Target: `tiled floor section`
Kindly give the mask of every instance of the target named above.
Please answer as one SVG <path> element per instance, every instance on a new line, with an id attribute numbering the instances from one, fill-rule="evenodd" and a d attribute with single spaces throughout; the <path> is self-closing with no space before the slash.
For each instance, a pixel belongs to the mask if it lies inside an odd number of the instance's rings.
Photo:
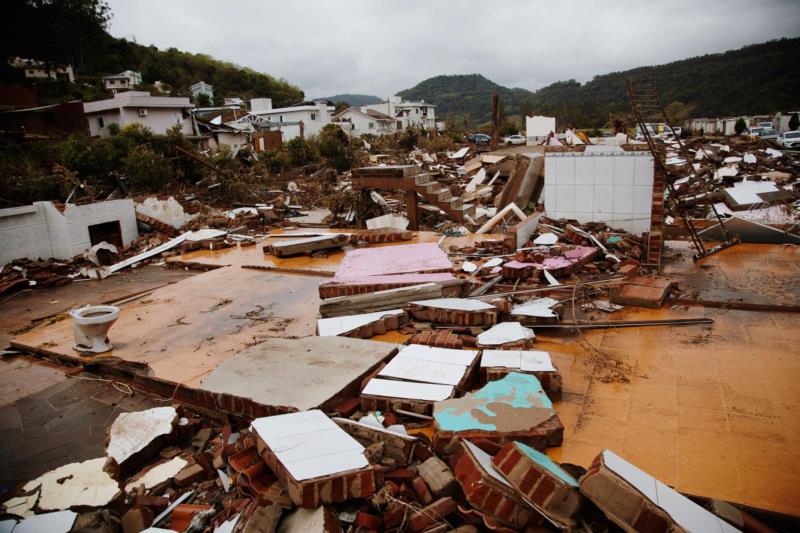
<path id="1" fill-rule="evenodd" d="M 75 378 L 70 378 L 19 400 L 14 403 L 0 407 L 0 485 L 12 485 L 16 482 L 31 479 L 64 464 L 103 456 L 105 431 L 121 412 L 142 410 L 165 404 L 138 394 L 128 396 L 116 390 L 108 383 Z M 94 377 L 83 373 L 82 377 Z"/>
<path id="2" fill-rule="evenodd" d="M 615 382 L 607 366 L 591 364 L 586 348 L 557 339 L 551 343 L 540 334 L 538 347 L 550 349 L 564 379 L 564 395 L 555 406 L 565 427 L 564 446 L 553 454 L 565 462 L 587 466 L 602 448 L 609 448 L 682 492 L 724 499 L 795 515 L 800 507 L 800 448 L 800 396 L 797 385 L 800 381 L 800 330 L 797 315 L 715 310 L 706 310 L 704 314 L 716 320 L 713 326 L 654 327 L 585 332 L 585 340 L 632 368 L 624 373 L 631 382 Z M 698 309 L 685 313 L 695 315 L 702 312 Z"/>
<path id="3" fill-rule="evenodd" d="M 31 361 L 28 357 L 18 357 L 11 359 L 0 359 L 0 407 L 10 404 L 19 399 L 52 386 L 66 379 L 62 368 Z"/>

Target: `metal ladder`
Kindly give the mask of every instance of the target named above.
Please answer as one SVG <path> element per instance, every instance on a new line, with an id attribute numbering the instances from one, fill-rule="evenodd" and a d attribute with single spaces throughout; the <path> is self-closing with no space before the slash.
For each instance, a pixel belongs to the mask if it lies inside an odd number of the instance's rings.
<path id="1" fill-rule="evenodd" d="M 649 85 L 636 90 L 631 80 L 626 78 L 627 92 L 636 123 L 660 171 L 664 174 L 666 187 L 669 194 L 669 201 L 673 211 L 682 218 L 689 232 L 690 237 L 697 252 L 694 256 L 695 261 L 739 242 L 738 237 L 730 235 L 721 217 L 709 197 L 705 184 L 701 184 L 701 192 L 706 203 L 706 207 L 714 213 L 726 241 L 712 248 L 707 248 L 699 235 L 689 212 L 683 207 L 673 183 L 681 176 L 667 168 L 665 150 L 661 150 L 652 137 L 647 125 L 647 120 L 662 121 L 669 129 L 677 143 L 681 156 L 685 160 L 685 165 L 689 165 L 692 159 L 680 138 L 675 132 L 667 116 L 658 90 L 654 80 Z"/>

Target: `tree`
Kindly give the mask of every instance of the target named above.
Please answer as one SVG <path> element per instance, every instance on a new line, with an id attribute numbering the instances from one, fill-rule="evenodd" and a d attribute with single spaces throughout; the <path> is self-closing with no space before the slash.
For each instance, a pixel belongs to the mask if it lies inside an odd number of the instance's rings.
<path id="1" fill-rule="evenodd" d="M 736 122 L 734 126 L 735 132 L 737 136 L 742 134 L 747 128 L 746 122 L 743 118 L 739 118 Z"/>
<path id="2" fill-rule="evenodd" d="M 788 126 L 791 131 L 796 131 L 800 126 L 800 117 L 798 117 L 798 113 L 793 113 L 789 121 Z"/>
<path id="3" fill-rule="evenodd" d="M 199 107 L 211 107 L 212 103 L 211 99 L 208 94 L 204 93 L 198 93 L 195 99 L 195 104 Z"/>

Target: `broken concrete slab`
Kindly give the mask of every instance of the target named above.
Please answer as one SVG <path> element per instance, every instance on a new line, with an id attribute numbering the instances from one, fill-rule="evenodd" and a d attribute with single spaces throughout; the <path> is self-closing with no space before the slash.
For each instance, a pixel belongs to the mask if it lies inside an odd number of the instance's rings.
<path id="1" fill-rule="evenodd" d="M 286 516 L 281 522 L 279 526 L 278 533 L 342 533 L 341 524 L 336 512 L 323 505 L 315 509 L 309 509 L 297 508 Z"/>
<path id="2" fill-rule="evenodd" d="M 416 437 L 410 435 L 399 433 L 383 427 L 379 427 L 365 423 L 344 418 L 333 418 L 335 422 L 364 446 L 368 446 L 379 442 L 383 442 L 383 456 L 396 460 L 397 466 L 406 466 L 412 461 L 414 449 L 418 441 Z"/>
<path id="3" fill-rule="evenodd" d="M 107 461 L 106 457 L 102 457 L 77 463 L 71 463 L 55 469 L 30 482 L 26 487 L 34 485 L 38 487 L 39 495 L 37 506 L 41 511 L 56 511 L 69 509 L 73 507 L 102 507 L 107 505 L 120 494 L 118 483 L 103 469 Z"/>
<path id="4" fill-rule="evenodd" d="M 617 286 L 611 286 L 609 293 L 609 302 L 620 305 L 644 307 L 649 308 L 660 308 L 674 283 L 670 279 L 650 277 L 635 277 L 629 279 L 628 283 Z"/>
<path id="5" fill-rule="evenodd" d="M 372 378 L 368 382 L 361 393 L 361 407 L 363 411 L 378 410 L 394 410 L 399 409 L 421 414 L 431 414 L 434 402 L 444 400 L 453 396 L 455 391 L 455 386 L 447 385 Z"/>
<path id="6" fill-rule="evenodd" d="M 335 336 L 341 336 L 354 338 L 367 339 L 377 335 L 381 335 L 391 330 L 395 330 L 406 324 L 409 316 L 401 309 L 395 309 L 371 313 L 319 319 L 317 323 L 317 334 L 322 337 Z"/>
<path id="7" fill-rule="evenodd" d="M 577 481 L 545 454 L 519 442 L 507 442 L 492 460 L 494 466 L 533 506 L 551 520 L 563 527 L 573 527 L 576 523 L 576 517 L 582 506 L 582 498 Z"/>
<path id="8" fill-rule="evenodd" d="M 458 494 L 458 486 L 453 472 L 445 462 L 434 455 L 418 465 L 418 472 L 426 484 L 433 496 L 437 498 L 448 496 L 456 497 Z"/>
<path id="9" fill-rule="evenodd" d="M 554 365 L 549 353 L 544 351 L 494 350 L 486 349 L 482 351 L 480 367 L 480 373 L 483 383 L 501 379 L 512 371 L 534 375 L 540 382 L 545 391 L 552 393 L 557 393 L 561 391 L 563 383 L 562 376 Z"/>
<path id="10" fill-rule="evenodd" d="M 125 487 L 125 491 L 129 493 L 135 491 L 139 486 L 144 485 L 145 489 L 149 489 L 163 482 L 173 478 L 184 468 L 188 465 L 187 461 L 180 457 L 175 457 L 167 461 L 160 462 L 139 473 L 128 481 Z"/>
<path id="11" fill-rule="evenodd" d="M 524 327 L 518 322 L 502 322 L 492 327 L 486 331 L 478 335 L 477 342 L 479 347 L 508 349 L 515 348 L 527 348 L 531 346 L 535 338 L 535 335 L 532 329 Z"/>
<path id="12" fill-rule="evenodd" d="M 502 379 L 490 382 L 475 392 L 467 393 L 464 397 L 436 402 L 434 406 L 434 447 L 442 453 L 447 453 L 451 441 L 456 437 L 467 439 L 482 438 L 501 444 L 511 440 L 516 440 L 542 450 L 549 446 L 560 445 L 563 434 L 563 427 L 549 399 L 535 376 L 512 371 Z"/>
<path id="13" fill-rule="evenodd" d="M 106 455 L 115 461 L 122 475 L 125 476 L 139 468 L 143 463 L 164 447 L 173 438 L 178 420 L 178 415 L 175 407 L 158 407 L 143 411 L 120 414 L 110 427 L 107 439 Z"/>
<path id="14" fill-rule="evenodd" d="M 301 507 L 314 508 L 323 503 L 341 502 L 353 498 L 363 498 L 371 496 L 382 483 L 381 470 L 369 464 L 364 454 L 364 447 L 322 412 L 318 410 L 307 411 L 254 419 L 251 427 L 256 438 L 260 455 L 285 487 L 292 502 Z"/>
<path id="15" fill-rule="evenodd" d="M 517 530 L 523 530 L 526 525 L 537 525 L 541 519 L 531 505 L 525 501 L 510 483 L 500 474 L 492 463 L 492 457 L 487 453 L 469 441 L 463 439 L 460 444 L 461 448 L 461 453 L 455 466 L 455 475 L 468 502 L 474 507 L 484 513 L 488 514 L 502 524 Z"/>
<path id="16" fill-rule="evenodd" d="M 344 398 L 356 396 L 362 379 L 396 351 L 396 347 L 389 343 L 342 337 L 304 337 L 299 339 L 269 339 L 248 348 L 225 360 L 206 377 L 199 386 L 201 390 L 248 400 L 254 404 L 271 408 L 276 412 L 333 407 Z"/>
<path id="17" fill-rule="evenodd" d="M 34 515 L 19 522 L 13 529 L 13 533 L 64 533 L 69 532 L 72 528 L 78 514 L 72 511 L 67 510 L 61 511 Z"/>
<path id="18" fill-rule="evenodd" d="M 392 378 L 407 381 L 427 383 L 434 383 L 453 386 L 462 391 L 473 374 L 477 357 L 479 352 L 472 350 L 457 350 L 413 344 L 402 347 L 396 356 L 378 373 L 379 377 Z"/>
<path id="19" fill-rule="evenodd" d="M 338 234 L 329 234 L 297 239 L 288 240 L 284 240 L 266 245 L 263 249 L 264 253 L 269 253 L 277 257 L 290 257 L 296 255 L 310 253 L 316 251 L 335 248 L 341 248 L 348 244 L 350 238 L 349 234 L 340 233 Z"/>
<path id="20" fill-rule="evenodd" d="M 395 284 L 396 280 L 391 283 L 382 283 L 359 285 L 346 285 L 347 296 L 336 296 L 325 299 L 319 306 L 319 312 L 324 317 L 340 316 L 372 312 L 398 308 L 411 301 L 436 298 L 455 294 L 459 294 L 464 281 L 456 278 L 451 274 L 415 274 L 409 282 L 399 282 L 403 287 L 389 288 Z M 320 293 L 323 294 L 323 288 L 328 287 L 334 290 L 334 294 L 338 293 L 340 288 L 335 284 L 320 284 Z M 444 280 L 437 279 L 432 282 L 419 282 L 420 276 L 427 280 L 431 277 L 444 277 Z"/>
<path id="21" fill-rule="evenodd" d="M 580 491 L 603 511 L 608 518 L 627 531 L 706 531 L 735 532 L 737 529 L 609 450 L 604 450 L 595 459 L 588 471 L 579 479 Z"/>
<path id="22" fill-rule="evenodd" d="M 257 405 L 269 407 L 275 412 L 285 412 L 289 410 L 325 409 L 332 408 L 344 398 L 356 396 L 362 379 L 396 351 L 396 347 L 388 343 L 343 337 L 305 337 L 298 339 L 285 339 L 271 338 L 248 348 L 225 360 L 207 376 L 203 380 L 199 388 L 205 391 L 240 398 L 245 398 Z"/>
<path id="23" fill-rule="evenodd" d="M 442 324 L 471 327 L 476 326 L 488 326 L 497 323 L 497 307 L 477 299 L 457 298 L 440 298 L 436 299 L 411 301 L 408 305 L 409 313 L 417 320 Z"/>

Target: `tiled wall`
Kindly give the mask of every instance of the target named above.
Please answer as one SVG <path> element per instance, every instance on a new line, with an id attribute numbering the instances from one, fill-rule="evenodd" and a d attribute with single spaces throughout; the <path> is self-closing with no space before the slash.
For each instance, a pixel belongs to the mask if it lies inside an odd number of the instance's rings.
<path id="1" fill-rule="evenodd" d="M 628 152 L 611 151 L 607 152 L 575 152 L 547 153 L 545 157 L 545 172 L 544 201 L 547 215 L 552 218 L 569 218 L 584 222 L 604 222 L 615 228 L 620 228 L 636 234 L 649 231 L 653 192 L 654 166 L 652 155 L 646 152 Z"/>

